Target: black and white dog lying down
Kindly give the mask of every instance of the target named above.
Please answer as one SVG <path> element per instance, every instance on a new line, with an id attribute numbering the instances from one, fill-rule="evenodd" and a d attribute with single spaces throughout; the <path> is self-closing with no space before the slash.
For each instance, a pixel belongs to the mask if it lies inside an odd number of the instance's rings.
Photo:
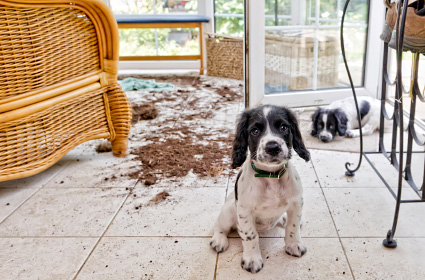
<path id="1" fill-rule="evenodd" d="M 214 227 L 214 233 L 210 244 L 212 248 L 218 252 L 222 252 L 228 248 L 228 241 L 227 236 L 231 229 L 237 229 L 243 243 L 243 253 L 241 267 L 254 274 L 263 268 L 263 261 L 259 245 L 259 232 L 268 230 L 279 224 L 283 226 L 286 222 L 285 243 L 285 250 L 289 255 L 300 257 L 306 252 L 306 247 L 301 240 L 300 227 L 303 203 L 303 191 L 300 178 L 290 160 L 292 148 L 306 161 L 310 161 L 310 155 L 303 142 L 296 118 L 291 111 L 283 107 L 266 105 L 243 112 L 238 122 L 233 147 L 232 168 L 242 167 L 237 177 L 234 191 L 228 196 Z M 249 154 L 247 159 L 247 149 L 249 149 Z"/>
<path id="2" fill-rule="evenodd" d="M 333 102 L 325 108 L 318 108 L 312 116 L 312 128 L 311 135 L 316 137 L 324 142 L 330 142 L 336 137 L 337 133 L 341 136 L 356 137 L 360 136 L 356 109 L 353 96 L 348 98 Z M 363 135 L 369 135 L 379 128 L 380 101 L 372 97 L 359 96 L 361 97 L 357 97 L 361 119 L 362 129 Z"/>

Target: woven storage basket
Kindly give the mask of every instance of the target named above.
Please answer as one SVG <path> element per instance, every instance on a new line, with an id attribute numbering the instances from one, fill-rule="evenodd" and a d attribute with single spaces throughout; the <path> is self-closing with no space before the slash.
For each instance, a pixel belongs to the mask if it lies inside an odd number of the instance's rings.
<path id="1" fill-rule="evenodd" d="M 102 1 L 85 0 L 68 2 L 64 0 L 11 0 L 0 2 L 0 181 L 30 176 L 42 171 L 52 165 L 73 148 L 81 143 L 92 139 L 105 138 L 111 141 L 114 155 L 125 156 L 127 149 L 127 140 L 130 127 L 131 109 L 127 98 L 117 82 L 118 46 L 118 29 L 112 13 Z"/>
<path id="2" fill-rule="evenodd" d="M 243 39 L 229 36 L 213 34 L 207 34 L 206 42 L 207 56 L 207 76 L 213 76 L 243 80 Z"/>
<path id="3" fill-rule="evenodd" d="M 270 35 L 266 35 L 265 51 L 266 55 L 265 60 L 265 83 L 272 86 L 284 86 L 289 90 L 297 90 L 312 89 L 313 83 L 314 61 L 314 38 L 310 37 L 288 37 L 276 35 Z M 338 58 L 339 52 L 338 43 L 335 37 L 323 37 L 319 39 L 318 50 L 317 75 L 317 88 L 330 88 L 336 86 L 338 81 Z"/>

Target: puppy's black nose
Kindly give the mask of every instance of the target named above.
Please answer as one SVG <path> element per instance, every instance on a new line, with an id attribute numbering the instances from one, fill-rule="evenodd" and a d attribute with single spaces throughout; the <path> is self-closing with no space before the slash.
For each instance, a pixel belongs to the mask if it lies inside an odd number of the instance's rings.
<path id="1" fill-rule="evenodd" d="M 265 152 L 270 155 L 273 156 L 275 156 L 279 154 L 282 150 L 280 145 L 275 141 L 271 141 L 267 143 L 265 147 Z"/>
<path id="2" fill-rule="evenodd" d="M 322 142 L 327 143 L 331 141 L 331 139 L 328 139 L 330 138 L 324 136 L 320 136 L 319 138 Z"/>

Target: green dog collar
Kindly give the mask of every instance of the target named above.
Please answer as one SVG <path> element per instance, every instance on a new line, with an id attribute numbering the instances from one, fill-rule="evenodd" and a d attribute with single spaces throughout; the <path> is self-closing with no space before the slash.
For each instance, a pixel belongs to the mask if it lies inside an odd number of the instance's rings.
<path id="1" fill-rule="evenodd" d="M 252 160 L 251 161 L 251 165 L 252 169 L 256 172 L 255 177 L 259 177 L 274 178 L 280 178 L 286 173 L 286 169 L 288 164 L 287 162 L 282 169 L 278 171 L 274 172 L 271 172 L 259 169 L 256 167 L 255 166 Z"/>

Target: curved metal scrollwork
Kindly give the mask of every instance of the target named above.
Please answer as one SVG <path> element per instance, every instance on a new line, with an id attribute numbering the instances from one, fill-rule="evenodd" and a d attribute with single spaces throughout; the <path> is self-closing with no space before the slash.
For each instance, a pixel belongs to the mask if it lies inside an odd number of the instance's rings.
<path id="1" fill-rule="evenodd" d="M 394 239 L 394 235 L 396 231 L 400 207 L 401 203 L 425 202 L 425 169 L 423 176 L 421 185 L 417 185 L 412 174 L 413 155 L 416 153 L 425 153 L 422 151 L 413 151 L 413 143 L 423 148 L 425 145 L 425 141 L 419 137 L 415 123 L 415 115 L 417 102 L 425 103 L 425 96 L 421 94 L 418 83 L 419 58 L 420 54 L 410 50 L 415 55 L 412 64 L 411 80 L 408 91 L 404 88 L 402 80 L 402 56 L 404 51 L 408 51 L 408 47 L 404 46 L 404 33 L 408 4 L 408 0 L 399 0 L 403 4 L 398 5 L 396 25 L 396 43 L 395 47 L 396 53 L 397 71 L 395 80 L 391 81 L 388 74 L 388 56 L 389 44 L 384 42 L 381 105 L 379 140 L 379 153 L 383 154 L 398 171 L 398 181 L 397 190 L 395 193 L 376 168 L 375 169 L 367 156 L 369 154 L 378 154 L 375 152 L 363 152 L 363 146 L 361 126 L 360 127 L 360 159 L 356 169 L 350 169 L 350 164 L 346 162 L 346 175 L 353 176 L 355 172 L 359 169 L 363 156 L 367 159 L 396 200 L 396 204 L 392 229 L 388 231 L 386 238 L 383 240 L 383 245 L 389 248 L 393 248 L 397 247 L 397 243 Z M 345 57 L 344 43 L 343 38 L 343 23 L 348 4 L 351 0 L 347 0 L 344 8 L 341 25 L 341 47 L 345 65 L 350 81 L 356 106 L 358 119 L 360 124 L 360 116 L 355 92 Z M 403 181 L 406 181 L 418 195 L 420 199 L 401 200 Z M 386 120 L 392 121 L 391 149 L 387 151 L 384 144 L 384 124 Z M 395 96 L 393 112 L 387 112 L 386 106 L 387 94 L 387 88 L 390 86 L 395 86 Z M 408 117 L 408 123 L 404 123 L 404 117 L 403 94 L 409 94 L 411 99 Z M 418 10 L 423 8 L 424 1 L 418 1 L 417 5 Z M 405 125 L 407 129 L 407 150 L 404 145 L 405 138 Z M 390 1 L 387 1 L 387 8 L 390 8 Z"/>
<path id="2" fill-rule="evenodd" d="M 358 121 L 359 122 L 360 142 L 360 156 L 358 164 L 355 169 L 350 169 L 350 167 L 351 163 L 347 162 L 345 165 L 346 170 L 347 170 L 345 174 L 348 176 L 354 176 L 355 172 L 360 168 L 362 160 L 363 152 L 363 137 L 361 123 L 360 113 L 354 86 L 351 75 L 346 58 L 345 51 L 343 31 L 344 31 L 344 22 L 347 9 L 350 2 L 350 0 L 347 0 L 344 6 L 341 22 L 340 37 L 342 55 L 345 66 L 350 83 L 355 103 Z"/>

